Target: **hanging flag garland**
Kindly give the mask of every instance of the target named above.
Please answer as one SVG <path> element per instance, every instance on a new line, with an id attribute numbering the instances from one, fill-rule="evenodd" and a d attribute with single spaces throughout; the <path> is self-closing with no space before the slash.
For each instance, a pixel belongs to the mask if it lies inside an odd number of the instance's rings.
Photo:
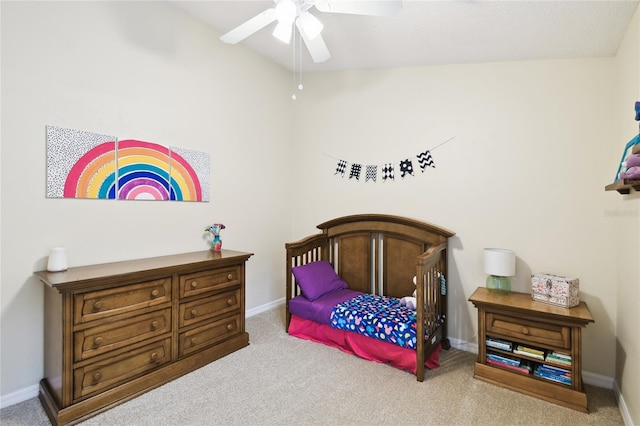
<path id="1" fill-rule="evenodd" d="M 380 167 L 381 171 L 382 181 L 395 180 L 395 167 L 397 166 L 401 177 L 404 178 L 410 175 L 415 177 L 412 158 L 408 158 L 395 163 L 385 163 Z M 362 163 L 351 163 L 346 160 L 338 159 L 336 170 L 334 174 L 340 174 L 343 178 L 350 163 L 350 170 L 349 179 L 355 178 L 356 182 L 360 180 L 360 175 L 362 171 Z M 429 167 L 434 168 L 436 167 L 431 151 L 455 138 L 453 137 L 432 148 L 420 153 L 414 156 L 416 157 L 422 173 Z M 365 165 L 365 182 L 371 181 L 377 183 L 378 169 L 378 165 L 369 165 Z"/>

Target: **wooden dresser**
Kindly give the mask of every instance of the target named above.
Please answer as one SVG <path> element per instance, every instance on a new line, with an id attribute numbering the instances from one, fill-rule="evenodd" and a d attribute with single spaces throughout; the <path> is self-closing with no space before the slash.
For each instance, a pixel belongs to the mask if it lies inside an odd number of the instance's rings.
<path id="1" fill-rule="evenodd" d="M 585 302 L 568 309 L 534 301 L 529 293 L 493 291 L 480 286 L 469 299 L 478 309 L 478 357 L 474 369 L 475 378 L 531 396 L 584 412 L 588 412 L 587 397 L 583 389 L 582 372 L 581 329 L 594 320 Z M 503 357 L 519 365 L 515 367 L 504 363 L 496 364 L 495 356 Z M 565 359 L 562 364 L 552 358 L 554 354 L 562 354 Z M 502 349 L 496 347 L 496 342 L 508 346 Z M 550 370 L 555 374 L 547 374 L 546 369 Z"/>
<path id="2" fill-rule="evenodd" d="M 63 272 L 35 272 L 36 276 L 45 284 L 45 307 L 44 378 L 40 383 L 40 399 L 53 424 L 73 424 L 137 396 L 248 345 L 249 337 L 245 329 L 245 262 L 253 254 L 229 250 L 207 251 L 71 268 Z"/>

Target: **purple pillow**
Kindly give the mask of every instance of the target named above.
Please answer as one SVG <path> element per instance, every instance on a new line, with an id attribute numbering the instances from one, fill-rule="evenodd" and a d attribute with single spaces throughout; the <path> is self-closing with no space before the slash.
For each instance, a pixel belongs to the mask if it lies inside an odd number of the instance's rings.
<path id="1" fill-rule="evenodd" d="M 339 290 L 348 288 L 347 283 L 338 276 L 334 270 L 330 262 L 324 260 L 320 261 L 312 262 L 292 268 L 292 272 L 301 290 L 304 297 L 311 301 L 315 300 L 322 296 Z"/>

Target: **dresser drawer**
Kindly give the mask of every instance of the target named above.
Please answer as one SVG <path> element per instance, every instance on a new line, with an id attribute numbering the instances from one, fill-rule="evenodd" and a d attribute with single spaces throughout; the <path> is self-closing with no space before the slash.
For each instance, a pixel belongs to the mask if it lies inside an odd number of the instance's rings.
<path id="1" fill-rule="evenodd" d="M 171 300 L 171 276 L 161 279 L 127 285 L 100 291 L 81 293 L 74 297 L 74 323 L 79 324 L 124 313 L 130 312 L 147 307 L 162 304 Z"/>
<path id="2" fill-rule="evenodd" d="M 179 308 L 179 327 L 188 326 L 195 323 L 221 315 L 227 314 L 236 311 L 240 309 L 240 290 L 227 292 L 181 304 Z"/>
<path id="3" fill-rule="evenodd" d="M 117 321 L 107 322 L 105 324 L 83 330 L 74 333 L 74 358 L 76 362 L 102 354 L 106 352 L 130 345 L 143 340 L 158 336 L 171 330 L 171 308 L 161 310 Z"/>
<path id="4" fill-rule="evenodd" d="M 180 297 L 184 298 L 218 290 L 223 290 L 240 284 L 241 274 L 241 269 L 238 265 L 233 267 L 223 268 L 210 271 L 180 276 Z"/>
<path id="5" fill-rule="evenodd" d="M 74 400 L 81 398 L 96 392 L 102 391 L 110 387 L 124 382 L 158 367 L 170 361 L 170 337 L 140 348 L 79 368 L 74 369 L 74 384 L 73 388 Z"/>
<path id="6" fill-rule="evenodd" d="M 238 314 L 208 324 L 179 334 L 179 338 L 178 357 L 184 356 L 217 342 L 221 341 L 227 338 L 240 333 L 240 315 Z"/>
<path id="7" fill-rule="evenodd" d="M 527 321 L 519 318 L 498 314 L 490 313 L 486 313 L 486 334 L 496 333 L 513 339 L 567 349 L 571 349 L 571 328 L 547 323 Z"/>

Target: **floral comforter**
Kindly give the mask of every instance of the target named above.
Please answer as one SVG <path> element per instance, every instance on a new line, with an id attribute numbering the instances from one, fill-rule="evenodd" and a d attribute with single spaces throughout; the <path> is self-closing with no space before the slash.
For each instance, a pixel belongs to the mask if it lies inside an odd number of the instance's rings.
<path id="1" fill-rule="evenodd" d="M 411 349 L 416 349 L 416 312 L 400 304 L 399 299 L 369 294 L 363 294 L 337 305 L 333 308 L 330 319 L 330 325 L 335 328 L 354 332 Z"/>

